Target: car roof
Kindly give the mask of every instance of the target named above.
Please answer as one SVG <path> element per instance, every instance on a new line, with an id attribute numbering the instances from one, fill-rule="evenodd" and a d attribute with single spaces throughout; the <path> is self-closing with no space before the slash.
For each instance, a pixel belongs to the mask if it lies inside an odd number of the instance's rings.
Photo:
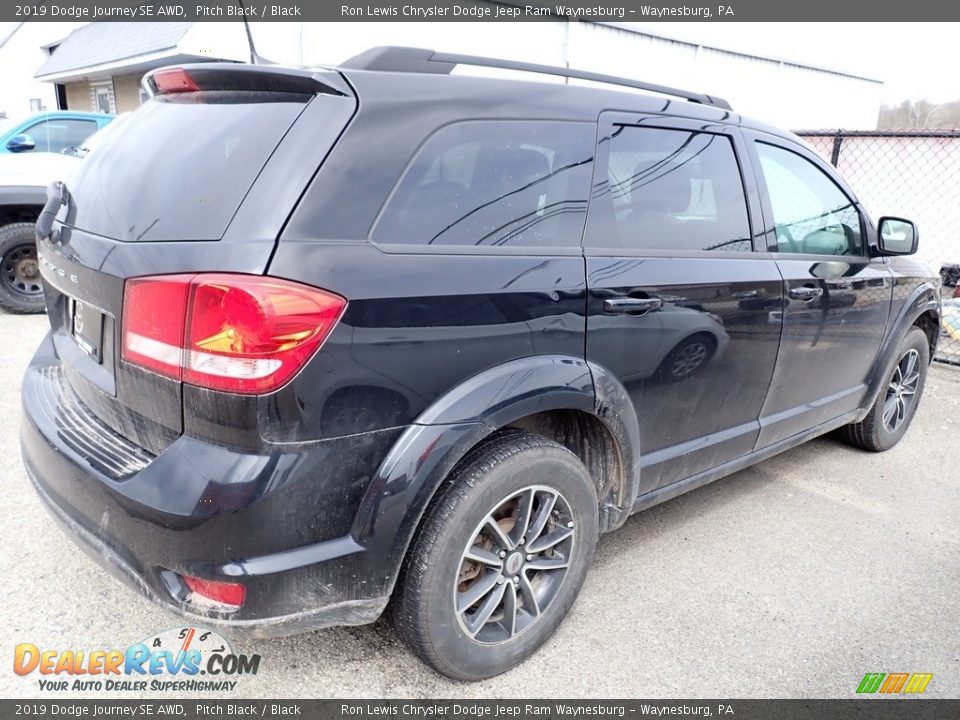
<path id="1" fill-rule="evenodd" d="M 387 70 L 371 70 L 340 66 L 249 65 L 244 63 L 205 63 L 175 66 L 188 71 L 192 69 L 218 70 L 248 74 L 258 72 L 278 76 L 300 76 L 331 85 L 331 76 L 336 75 L 346 80 L 358 96 L 361 108 L 414 99 L 445 104 L 448 116 L 455 115 L 458 107 L 462 109 L 462 119 L 467 120 L 473 117 L 531 118 L 596 122 L 599 112 L 616 111 L 652 114 L 746 127 L 795 142 L 802 142 L 792 133 L 745 116 L 724 107 L 635 90 L 626 90 L 618 85 L 601 83 L 573 84 L 535 80 L 545 76 L 528 73 L 528 79 L 433 72 L 411 72 Z"/>
<path id="2" fill-rule="evenodd" d="M 600 112 L 609 111 L 644 114 L 655 114 L 745 127 L 796 141 L 792 133 L 745 116 L 737 112 L 710 105 L 638 91 L 627 91 L 614 86 L 560 83 L 469 75 L 452 75 L 433 73 L 358 70 L 347 68 L 337 68 L 357 90 L 362 108 L 364 100 L 409 99 L 420 97 L 427 101 L 442 98 L 447 103 L 463 102 L 465 107 L 481 105 L 496 108 L 503 117 L 533 117 L 587 121 L 595 121 Z"/>

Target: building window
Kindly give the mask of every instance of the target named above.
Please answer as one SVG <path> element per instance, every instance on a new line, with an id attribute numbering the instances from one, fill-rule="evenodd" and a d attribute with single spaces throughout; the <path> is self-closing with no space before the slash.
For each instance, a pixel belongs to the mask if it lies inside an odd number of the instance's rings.
<path id="1" fill-rule="evenodd" d="M 93 111 L 108 114 L 112 114 L 116 113 L 112 81 L 108 81 L 104 83 L 91 84 L 91 92 L 93 100 Z"/>
<path id="2" fill-rule="evenodd" d="M 30 104 L 31 112 L 35 113 L 43 111 L 42 99 L 38 98 L 30 98 Z"/>

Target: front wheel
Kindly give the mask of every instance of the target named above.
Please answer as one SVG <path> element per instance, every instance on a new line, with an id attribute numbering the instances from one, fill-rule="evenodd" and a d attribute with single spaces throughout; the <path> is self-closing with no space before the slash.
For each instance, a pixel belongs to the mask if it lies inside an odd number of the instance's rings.
<path id="1" fill-rule="evenodd" d="M 841 428 L 841 435 L 850 444 L 871 451 L 883 451 L 892 447 L 903 437 L 912 421 L 922 396 L 929 363 L 930 352 L 928 338 L 921 328 L 913 327 L 906 335 L 898 351 L 897 360 L 869 413 L 861 422 L 851 424 Z"/>
<path id="2" fill-rule="evenodd" d="M 39 266 L 34 225 L 28 222 L 17 222 L 0 227 L 0 307 L 10 312 L 26 314 L 42 312 L 45 308 L 43 290 Z"/>
<path id="3" fill-rule="evenodd" d="M 513 430 L 489 438 L 466 457 L 433 503 L 406 560 L 393 601 L 393 621 L 400 636 L 421 659 L 443 675 L 460 680 L 479 680 L 507 671 L 533 654 L 555 631 L 574 602 L 592 560 L 598 533 L 598 504 L 593 484 L 581 461 L 566 448 L 541 436 Z"/>

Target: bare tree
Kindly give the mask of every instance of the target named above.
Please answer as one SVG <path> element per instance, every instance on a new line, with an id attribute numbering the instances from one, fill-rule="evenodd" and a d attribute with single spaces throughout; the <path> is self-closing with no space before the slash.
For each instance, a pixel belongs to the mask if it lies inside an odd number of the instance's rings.
<path id="1" fill-rule="evenodd" d="M 960 128 L 960 100 L 940 104 L 932 103 L 924 99 L 914 102 L 907 99 L 895 106 L 882 105 L 878 120 L 878 129 L 885 130 L 918 130 L 951 129 Z"/>

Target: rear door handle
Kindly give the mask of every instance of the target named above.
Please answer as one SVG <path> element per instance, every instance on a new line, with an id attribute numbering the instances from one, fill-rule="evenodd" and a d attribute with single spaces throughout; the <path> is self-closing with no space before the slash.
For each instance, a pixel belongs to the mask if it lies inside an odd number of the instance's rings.
<path id="1" fill-rule="evenodd" d="M 606 313 L 612 313 L 640 315 L 653 311 L 659 310 L 663 305 L 663 300 L 658 297 L 641 298 L 627 297 L 622 297 L 618 298 L 609 298 L 604 300 L 603 306 Z"/>
<path id="2" fill-rule="evenodd" d="M 802 286 L 800 287 L 791 288 L 788 293 L 791 298 L 806 301 L 810 301 L 823 295 L 823 289 L 819 287 Z"/>

